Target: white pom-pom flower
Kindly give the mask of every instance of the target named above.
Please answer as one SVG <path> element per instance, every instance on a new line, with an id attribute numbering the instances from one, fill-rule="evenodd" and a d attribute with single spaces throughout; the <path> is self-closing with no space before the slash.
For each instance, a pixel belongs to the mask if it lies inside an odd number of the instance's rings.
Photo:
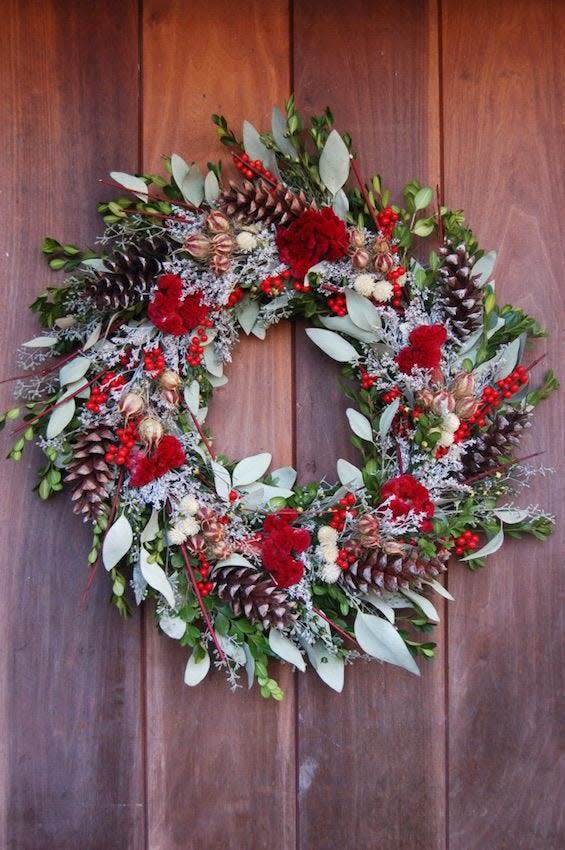
<path id="1" fill-rule="evenodd" d="M 196 514 L 200 507 L 199 503 L 195 497 L 189 495 L 182 498 L 179 505 L 180 512 L 186 515 L 192 516 Z"/>
<path id="2" fill-rule="evenodd" d="M 392 284 L 387 280 L 382 280 L 375 283 L 374 285 L 372 294 L 375 299 L 381 302 L 387 302 L 392 298 L 393 292 Z"/>
<path id="3" fill-rule="evenodd" d="M 236 240 L 239 250 L 245 253 L 248 253 L 254 250 L 257 245 L 257 240 L 255 236 L 251 233 L 247 231 L 242 231 L 237 235 Z"/>
<path id="4" fill-rule="evenodd" d="M 318 540 L 321 546 L 331 543 L 335 543 L 337 539 L 337 530 L 329 526 L 322 526 L 318 531 Z"/>
<path id="5" fill-rule="evenodd" d="M 341 569 L 338 565 L 334 563 L 330 564 L 326 562 L 322 567 L 320 571 L 320 578 L 325 582 L 329 584 L 336 583 L 341 573 Z"/>
<path id="6" fill-rule="evenodd" d="M 366 297 L 371 297 L 377 279 L 372 274 L 359 274 L 354 280 L 353 285 L 355 290 L 360 294 Z"/>

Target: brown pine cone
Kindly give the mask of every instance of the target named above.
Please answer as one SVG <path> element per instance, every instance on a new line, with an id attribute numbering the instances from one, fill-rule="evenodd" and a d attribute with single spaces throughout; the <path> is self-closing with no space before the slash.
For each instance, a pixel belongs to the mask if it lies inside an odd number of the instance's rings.
<path id="1" fill-rule="evenodd" d="M 216 569 L 212 577 L 217 595 L 230 606 L 237 617 L 245 616 L 250 622 L 260 622 L 265 630 L 271 627 L 282 629 L 287 627 L 297 618 L 296 603 L 288 598 L 284 591 L 275 584 L 269 575 L 252 567 L 225 566 Z"/>
<path id="2" fill-rule="evenodd" d="M 504 459 L 510 459 L 515 448 L 520 442 L 523 430 L 532 426 L 530 420 L 532 411 L 531 407 L 525 406 L 520 408 L 511 408 L 496 413 L 487 428 L 468 449 L 462 458 L 463 468 L 462 477 L 465 479 L 498 466 Z"/>
<path id="3" fill-rule="evenodd" d="M 114 476 L 114 472 L 105 460 L 105 455 L 110 445 L 115 439 L 113 432 L 109 429 L 103 427 L 89 430 L 73 445 L 73 454 L 64 481 L 71 484 L 73 488 L 73 511 L 77 514 L 83 514 L 83 521 L 96 521 L 100 516 L 103 510 L 103 504 Z"/>
<path id="4" fill-rule="evenodd" d="M 353 542 L 353 550 L 359 559 L 342 574 L 341 580 L 354 591 L 365 593 L 372 591 L 379 594 L 384 590 L 391 592 L 412 588 L 418 590 L 422 588 L 422 580 L 434 579 L 446 570 L 446 564 L 449 558 L 449 551 L 442 550 L 434 557 L 423 557 L 416 548 L 409 547 L 401 554 L 387 554 L 381 549 L 364 549 Z"/>
<path id="5" fill-rule="evenodd" d="M 442 281 L 443 294 L 442 298 L 444 311 L 447 315 L 452 331 L 460 343 L 464 341 L 481 326 L 483 308 L 482 303 L 483 294 L 478 275 L 472 275 L 472 269 L 476 258 L 469 255 L 464 244 L 460 244 L 455 249 L 448 240 L 439 250 L 439 254 L 443 257 L 443 264 L 439 271 Z"/>
<path id="6" fill-rule="evenodd" d="M 150 236 L 137 243 L 116 251 L 105 263 L 108 271 L 102 272 L 96 280 L 87 284 L 86 291 L 99 311 L 124 309 L 146 298 L 156 277 L 161 273 L 163 262 L 169 250 L 166 240 L 158 236 Z"/>
<path id="7" fill-rule="evenodd" d="M 228 216 L 234 218 L 242 224 L 247 225 L 255 224 L 265 226 L 270 224 L 281 225 L 287 225 L 308 208 L 316 209 L 315 201 L 310 202 L 302 190 L 298 195 L 282 184 L 271 187 L 262 181 L 255 184 L 247 180 L 240 184 L 230 181 L 230 189 L 225 191 L 219 196 L 218 203 L 219 208 Z"/>

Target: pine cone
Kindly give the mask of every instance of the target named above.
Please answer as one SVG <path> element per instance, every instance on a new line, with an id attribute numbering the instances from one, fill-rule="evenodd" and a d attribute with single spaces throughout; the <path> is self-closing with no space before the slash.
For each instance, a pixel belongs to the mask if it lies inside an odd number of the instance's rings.
<path id="1" fill-rule="evenodd" d="M 443 265 L 439 272 L 442 279 L 443 289 L 443 308 L 450 322 L 451 330 L 461 344 L 475 331 L 480 327 L 482 318 L 482 285 L 478 284 L 479 275 L 472 275 L 472 269 L 476 258 L 469 256 L 464 244 L 460 244 L 454 249 L 448 240 L 439 250 L 440 255 L 444 258 Z"/>
<path id="2" fill-rule="evenodd" d="M 143 239 L 136 245 L 131 245 L 123 249 L 115 251 L 112 257 L 106 260 L 105 264 L 108 270 L 100 274 L 97 280 L 90 283 L 86 289 L 87 293 L 93 300 L 96 307 L 99 311 L 126 309 L 133 303 L 142 300 L 147 296 L 155 278 L 162 270 L 162 264 L 168 252 L 167 242 L 159 236 L 150 236 Z"/>
<path id="3" fill-rule="evenodd" d="M 73 483 L 73 491 L 72 500 L 74 504 L 73 509 L 75 513 L 83 515 L 83 521 L 95 521 L 102 514 L 103 502 L 107 495 L 110 484 L 114 477 L 114 473 L 106 461 L 105 456 L 109 446 L 115 438 L 111 430 L 107 428 L 96 428 L 87 432 L 74 444 L 72 459 L 68 467 L 65 483 Z"/>
<path id="4" fill-rule="evenodd" d="M 229 604 L 236 616 L 244 616 L 252 622 L 260 622 L 265 630 L 272 626 L 282 630 L 297 618 L 296 604 L 288 598 L 283 589 L 277 587 L 268 574 L 250 567 L 219 567 L 214 573 L 215 591 L 221 599 Z"/>
<path id="5" fill-rule="evenodd" d="M 256 224 L 266 226 L 270 224 L 281 225 L 288 224 L 309 208 L 316 209 L 315 201 L 309 202 L 302 189 L 298 195 L 294 193 L 287 187 L 280 183 L 272 188 L 262 181 L 255 184 L 247 180 L 241 185 L 230 180 L 230 189 L 221 193 L 218 200 L 218 206 L 227 215 L 234 218 L 244 225 Z"/>
<path id="6" fill-rule="evenodd" d="M 342 574 L 342 581 L 354 591 L 364 593 L 371 591 L 380 594 L 382 590 L 393 592 L 403 589 L 413 588 L 418 590 L 422 588 L 421 579 L 432 580 L 445 571 L 449 555 L 448 550 L 442 550 L 434 557 L 423 557 L 416 548 L 407 548 L 403 554 L 386 554 L 382 549 L 368 550 L 358 546 L 359 559 Z"/>
<path id="7" fill-rule="evenodd" d="M 531 407 L 525 406 L 521 408 L 511 408 L 507 410 L 497 412 L 492 419 L 486 431 L 482 432 L 474 444 L 470 447 L 462 458 L 463 467 L 462 478 L 467 478 L 495 467 L 503 460 L 510 457 L 515 446 L 519 444 L 523 429 L 530 427 Z"/>

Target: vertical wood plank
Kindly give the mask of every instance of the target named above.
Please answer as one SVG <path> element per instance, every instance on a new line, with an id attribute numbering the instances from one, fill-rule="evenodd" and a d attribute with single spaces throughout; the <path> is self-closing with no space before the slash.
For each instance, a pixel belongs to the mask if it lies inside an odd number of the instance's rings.
<path id="1" fill-rule="evenodd" d="M 486 847 L 555 850 L 565 845 L 563 818 L 563 775 L 559 770 L 559 699 L 563 692 L 563 647 L 559 632 L 562 610 L 558 589 L 562 574 L 564 544 L 562 519 L 549 543 L 509 541 L 478 575 L 469 576 L 463 568 L 450 573 L 450 589 L 459 601 L 451 610 L 449 626 L 449 734 L 450 844 L 452 850 L 482 850 Z M 482 246 L 499 250 L 496 273 L 499 302 L 517 304 L 540 320 L 552 336 L 536 345 L 536 354 L 548 351 L 548 361 L 534 371 L 537 380 L 546 366 L 560 367 L 564 302 L 562 282 L 563 246 L 560 217 L 565 201 L 562 178 L 563 36 L 565 9 L 559 2 L 525 0 L 519 4 L 481 0 L 471 6 L 447 0 L 443 4 L 443 68 L 445 119 L 445 187 L 447 204 L 463 205 Z M 558 467 L 565 453 L 560 399 L 555 398 L 539 407 L 522 453 L 544 449 L 543 466 Z M 539 476 L 519 500 L 525 505 L 538 503 L 558 513 L 563 503 L 563 479 Z"/>
<path id="2" fill-rule="evenodd" d="M 284 850 L 295 846 L 294 719 L 293 676 L 285 669 L 280 672 L 286 699 L 282 705 L 263 701 L 258 694 L 241 690 L 231 695 L 222 672 L 211 676 L 195 690 L 184 687 L 182 677 L 187 652 L 159 634 L 147 620 L 147 697 L 149 846 L 154 850 L 171 850 L 190 846 L 202 848 L 270 848 Z M 144 167 L 157 169 L 160 155 L 174 150 L 205 167 L 206 160 L 227 158 L 227 151 L 216 142 L 210 113 L 224 113 L 237 129 L 245 116 L 259 126 L 268 126 L 272 104 L 283 101 L 289 86 L 289 18 L 287 2 L 262 3 L 254 0 L 238 10 L 226 0 L 214 0 L 205 9 L 196 2 L 145 0 L 143 29 L 144 129 Z M 215 394 L 210 421 L 218 448 L 235 458 L 266 449 L 273 452 L 275 465 L 292 463 L 291 331 L 287 326 L 270 331 L 266 342 L 243 340 L 227 373 L 231 382 Z"/>
<path id="3" fill-rule="evenodd" d="M 1 667 L 1 846 L 15 850 L 143 847 L 143 793 L 139 704 L 139 621 L 125 624 L 108 603 L 108 585 L 98 580 L 85 611 L 78 606 L 88 575 L 86 560 L 91 541 L 89 531 L 72 515 L 67 493 L 45 505 L 31 491 L 42 456 L 28 448 L 21 463 L 3 462 L 0 469 L 2 488 L 1 514 L 2 640 Z M 37 325 L 26 307 L 46 285 L 55 285 L 61 279 L 48 271 L 39 251 L 44 234 L 88 245 L 103 228 L 95 210 L 100 193 L 97 181 L 112 167 L 135 171 L 137 155 L 137 3 L 94 0 L 88 7 L 56 0 L 41 3 L 13 0 L 2 5 L 3 48 L 0 55 L 0 98 L 3 104 L 1 182 L 4 199 L 1 212 L 2 308 L 0 339 L 3 377 L 16 371 L 14 352 L 19 343 L 37 334 Z M 10 388 L 3 386 L 2 408 L 9 404 Z M 2 456 L 12 441 L 5 431 L 2 437 Z"/>
<path id="4" fill-rule="evenodd" d="M 346 670 L 346 684 L 342 695 L 331 692 L 311 674 L 300 679 L 298 747 L 299 759 L 299 846 L 307 850 L 353 847 L 402 849 L 417 846 L 438 850 L 444 847 L 445 828 L 444 787 L 444 683 L 443 642 L 440 632 L 437 656 L 419 679 L 390 666 L 356 664 Z M 378 171 L 397 196 L 403 184 L 413 177 L 435 184 L 439 179 L 439 152 L 437 18 L 435 3 L 397 2 L 304 2 L 295 3 L 294 28 L 295 89 L 299 106 L 310 114 L 331 105 L 338 129 L 351 131 L 362 171 L 367 177 Z M 301 330 L 296 331 L 297 464 L 304 477 L 335 479 L 335 459 L 352 456 L 344 411 L 348 403 L 339 390 L 337 369 L 305 339 Z"/>

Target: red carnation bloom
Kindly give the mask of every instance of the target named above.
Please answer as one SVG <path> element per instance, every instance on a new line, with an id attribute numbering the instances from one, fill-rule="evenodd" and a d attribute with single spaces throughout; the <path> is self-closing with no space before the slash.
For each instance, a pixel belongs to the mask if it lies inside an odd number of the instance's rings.
<path id="1" fill-rule="evenodd" d="M 276 235 L 276 241 L 281 261 L 288 265 L 293 276 L 302 279 L 310 268 L 323 260 L 334 261 L 346 256 L 349 246 L 349 240 L 345 223 L 337 217 L 331 208 L 325 207 L 320 211 L 306 210 L 286 228 L 278 228 Z"/>
<path id="2" fill-rule="evenodd" d="M 409 335 L 409 345 L 401 350 L 396 357 L 396 362 L 401 372 L 409 374 L 414 366 L 426 369 L 434 369 L 438 367 L 441 361 L 441 346 L 445 343 L 447 336 L 445 328 L 440 324 L 433 325 L 423 325 L 416 328 Z"/>
<path id="3" fill-rule="evenodd" d="M 303 529 L 294 528 L 289 524 L 296 519 L 299 514 L 289 509 L 285 509 L 276 514 L 272 514 L 266 517 L 263 526 L 263 538 L 261 544 L 261 555 L 263 564 L 273 577 L 278 586 L 287 587 L 297 583 L 302 578 L 304 571 L 303 564 L 295 558 L 294 554 L 305 551 L 310 544 L 311 539 L 309 532 Z"/>
<path id="4" fill-rule="evenodd" d="M 207 317 L 209 309 L 202 301 L 201 293 L 190 294 L 182 301 L 182 280 L 178 275 L 166 274 L 159 278 L 157 291 L 152 302 L 149 304 L 148 311 L 149 318 L 155 326 L 166 333 L 176 336 L 182 335 L 202 324 Z"/>
<path id="5" fill-rule="evenodd" d="M 430 531 L 432 526 L 430 521 L 435 511 L 435 505 L 429 500 L 429 491 L 410 474 L 403 474 L 385 483 L 381 490 L 381 498 L 383 503 L 390 498 L 388 505 L 394 517 L 401 517 L 407 515 L 411 510 L 417 513 L 425 513 L 425 518 L 419 527 L 424 531 Z"/>
<path id="6" fill-rule="evenodd" d="M 172 469 L 182 466 L 186 459 L 185 453 L 179 440 L 171 435 L 165 435 L 151 454 L 138 453 L 131 458 L 131 473 L 130 483 L 132 487 L 141 487 L 162 476 Z"/>

